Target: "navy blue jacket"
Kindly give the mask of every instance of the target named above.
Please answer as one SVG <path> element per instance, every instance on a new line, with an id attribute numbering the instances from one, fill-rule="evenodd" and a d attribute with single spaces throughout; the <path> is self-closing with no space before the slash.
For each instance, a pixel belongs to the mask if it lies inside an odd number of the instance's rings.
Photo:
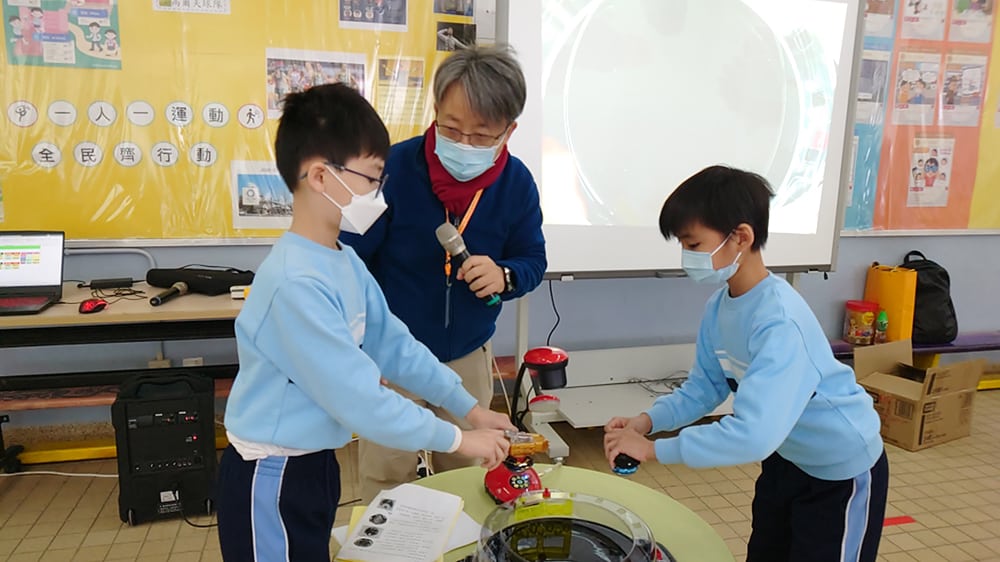
<path id="1" fill-rule="evenodd" d="M 340 240 L 356 250 L 382 288 L 391 311 L 407 325 L 414 336 L 431 350 L 439 360 L 446 362 L 466 355 L 487 342 L 493 335 L 501 306 L 487 306 L 468 287 L 467 283 L 453 279 L 459 268 L 453 267 L 450 290 L 444 273 L 445 253 L 434 232 L 446 219 L 444 207 L 432 190 L 424 150 L 424 140 L 421 136 L 393 145 L 386 163 L 386 172 L 389 176 L 383 191 L 389 208 L 364 236 L 342 232 Z M 538 189 L 527 167 L 512 155 L 497 181 L 485 190 L 462 236 L 471 255 L 489 255 L 498 265 L 510 267 L 515 281 L 515 290 L 501 295 L 504 301 L 525 295 L 539 285 L 547 266 Z"/>

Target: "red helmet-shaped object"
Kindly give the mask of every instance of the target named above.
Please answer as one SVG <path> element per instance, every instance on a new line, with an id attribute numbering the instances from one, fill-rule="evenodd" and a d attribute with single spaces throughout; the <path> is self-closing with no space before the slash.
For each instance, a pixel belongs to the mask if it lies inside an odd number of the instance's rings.
<path id="1" fill-rule="evenodd" d="M 555 347 L 546 346 L 532 349 L 526 352 L 523 359 L 522 368 L 526 368 L 531 371 L 532 377 L 537 380 L 540 387 L 545 390 L 562 388 L 567 385 L 566 370 L 569 358 L 565 350 Z"/>

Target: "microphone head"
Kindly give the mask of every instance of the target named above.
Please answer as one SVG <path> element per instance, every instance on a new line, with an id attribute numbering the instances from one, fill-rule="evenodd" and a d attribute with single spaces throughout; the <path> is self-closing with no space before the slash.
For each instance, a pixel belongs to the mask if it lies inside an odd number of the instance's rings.
<path id="1" fill-rule="evenodd" d="M 448 252 L 453 255 L 461 254 L 466 248 L 463 239 L 455 227 L 450 222 L 445 222 L 438 227 L 435 232 L 439 244 Z"/>

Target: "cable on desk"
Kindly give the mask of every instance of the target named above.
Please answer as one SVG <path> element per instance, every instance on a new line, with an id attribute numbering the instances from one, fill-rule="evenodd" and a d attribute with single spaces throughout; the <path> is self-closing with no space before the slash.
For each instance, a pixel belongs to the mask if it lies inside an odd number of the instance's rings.
<path id="1" fill-rule="evenodd" d="M 117 288 L 112 290 L 98 289 L 91 289 L 91 295 L 95 298 L 101 298 L 109 301 L 109 305 L 116 303 L 122 300 L 143 300 L 147 297 L 145 291 L 139 290 L 132 288 Z"/>
<path id="2" fill-rule="evenodd" d="M 687 379 L 688 375 L 688 371 L 677 371 L 662 378 L 656 379 L 649 379 L 631 378 L 626 382 L 637 384 L 643 389 L 655 395 L 663 395 L 670 394 L 684 383 Z M 658 390 L 657 386 L 663 387 Z"/>
<path id="3" fill-rule="evenodd" d="M 132 288 L 118 288 L 116 289 L 91 289 L 91 298 L 101 298 L 107 300 L 109 305 L 116 303 L 122 300 L 144 300 L 146 295 L 145 291 L 139 290 Z M 72 301 L 60 300 L 56 304 L 62 304 L 79 305 L 84 301 Z M 78 287 L 88 287 L 85 283 Z"/>

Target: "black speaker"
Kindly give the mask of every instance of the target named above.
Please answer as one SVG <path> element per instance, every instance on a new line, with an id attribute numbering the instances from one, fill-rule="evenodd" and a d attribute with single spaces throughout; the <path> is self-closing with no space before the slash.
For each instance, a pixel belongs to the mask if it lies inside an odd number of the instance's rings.
<path id="1" fill-rule="evenodd" d="M 254 278 L 254 272 L 232 268 L 220 269 L 185 267 L 183 268 L 159 269 L 151 269 L 147 271 L 146 280 L 149 285 L 160 288 L 170 288 L 175 282 L 183 282 L 187 284 L 190 292 L 214 296 L 228 293 L 233 286 L 250 285 Z"/>
<path id="2" fill-rule="evenodd" d="M 212 513 L 217 463 L 215 446 L 214 393 L 214 380 L 200 374 L 183 373 L 143 374 L 128 380 L 120 386 L 119 394 L 111 408 L 112 421 L 115 431 L 119 479 L 119 508 L 121 520 L 131 525 L 158 519 Z"/>

